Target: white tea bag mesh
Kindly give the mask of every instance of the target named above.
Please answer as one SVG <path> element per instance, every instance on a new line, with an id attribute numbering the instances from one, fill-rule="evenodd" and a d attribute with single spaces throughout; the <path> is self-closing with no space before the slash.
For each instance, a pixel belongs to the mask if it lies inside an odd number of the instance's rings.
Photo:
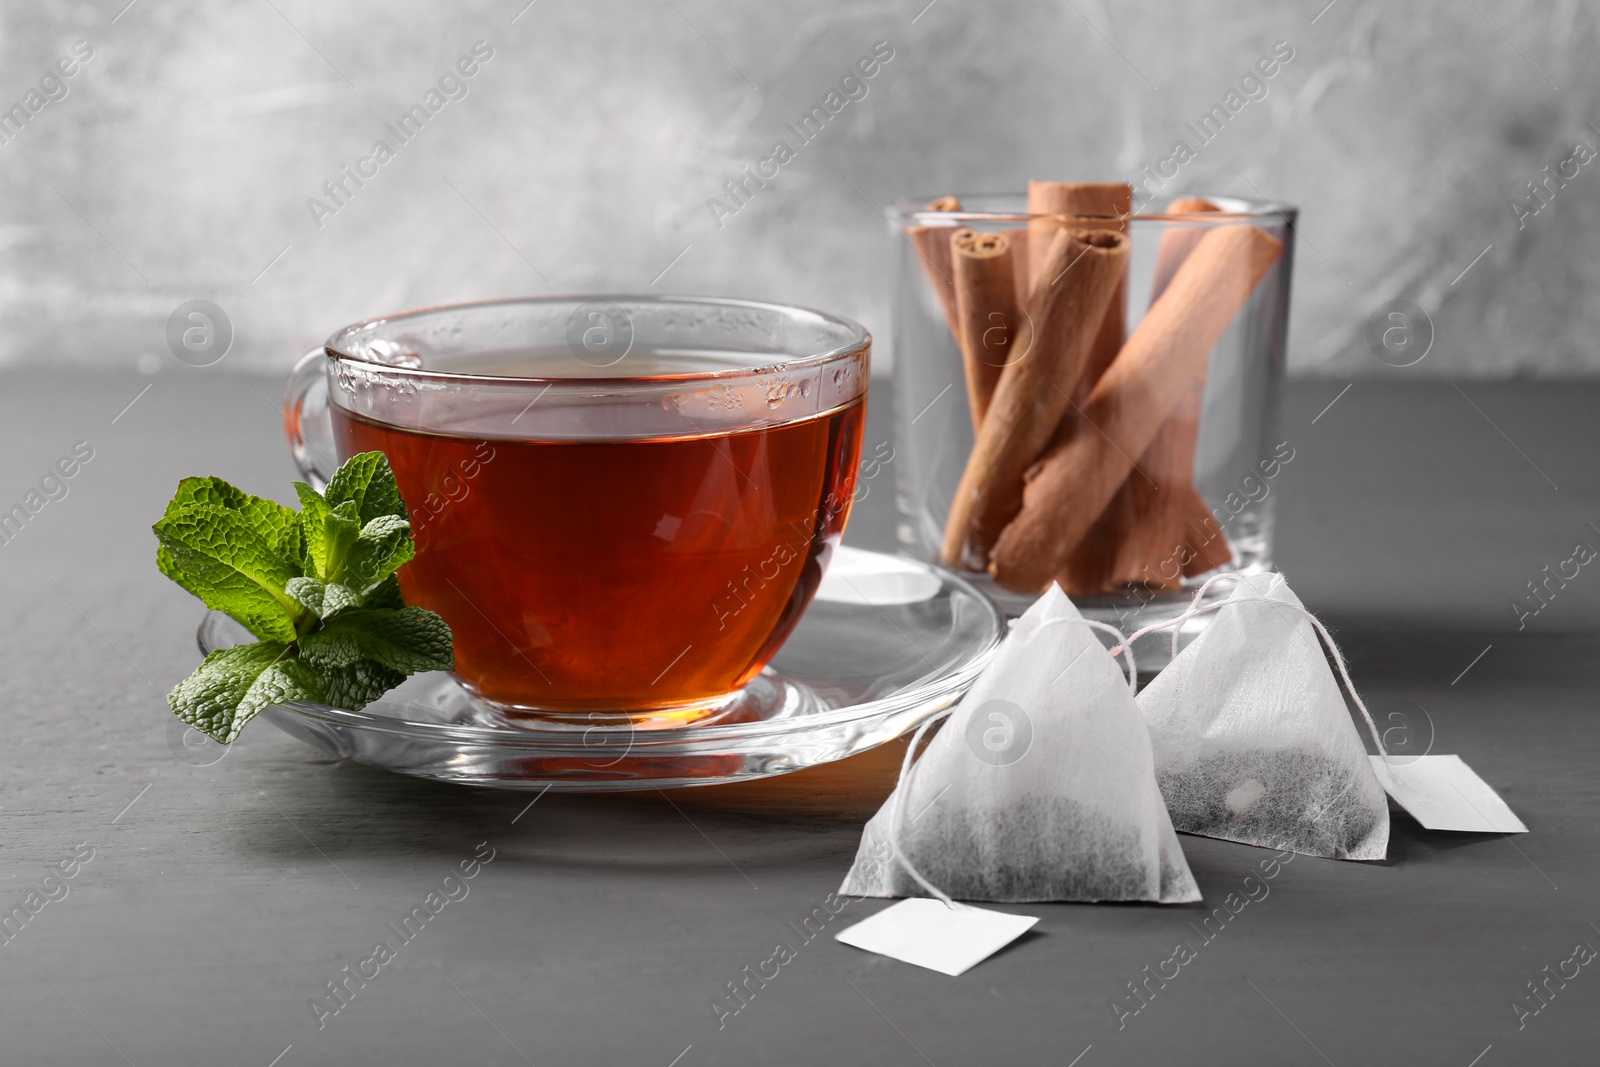
<path id="1" fill-rule="evenodd" d="M 1270 573 L 1241 579 L 1206 629 L 1165 668 L 1136 698 L 1151 731 L 1158 780 L 1175 828 L 1185 832 L 1322 857 L 1377 861 L 1385 857 L 1389 831 L 1388 804 L 1324 653 L 1316 624 L 1280 574 Z"/>
<path id="2" fill-rule="evenodd" d="M 1053 586 L 1013 627 L 1000 651 L 884 805 L 866 825 L 856 859 L 839 892 L 859 896 L 939 896 L 989 902 L 1096 901 L 1194 902 L 1200 898 L 1156 784 L 1149 733 L 1120 668 L 1066 596 Z"/>

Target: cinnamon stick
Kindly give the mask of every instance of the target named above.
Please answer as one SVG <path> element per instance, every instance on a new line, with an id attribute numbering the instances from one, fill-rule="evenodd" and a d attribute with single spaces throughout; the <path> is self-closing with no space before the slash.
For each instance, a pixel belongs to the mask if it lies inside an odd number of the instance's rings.
<path id="1" fill-rule="evenodd" d="M 1071 555 L 1060 576 L 1064 589 L 1074 595 L 1099 592 L 1113 585 L 1112 569 L 1128 521 L 1115 501 L 1104 517 Z M 1074 215 L 1128 216 L 1132 209 L 1132 188 L 1126 183 L 1079 183 L 1030 181 L 1028 193 L 1029 214 L 1054 213 Z M 1080 405 L 1122 348 L 1125 337 L 1126 307 L 1126 278 L 1116 288 L 1092 347 L 1073 403 Z M 1114 218 L 1095 222 L 1080 218 L 1076 224 L 1126 231 L 1126 222 Z M 1030 231 L 1035 234 L 1047 234 L 1054 223 L 1050 218 L 1035 218 L 1030 221 Z M 1070 432 L 1078 412 L 1068 411 L 1059 433 Z"/>
<path id="2" fill-rule="evenodd" d="M 1126 217 L 1132 212 L 1132 187 L 1126 183 L 1081 183 L 1030 181 L 1028 192 L 1028 211 L 1033 216 L 1116 216 L 1102 220 L 1071 219 L 1069 224 L 1077 228 L 1127 230 Z M 1080 395 L 1072 397 L 1074 401 L 1081 401 L 1119 352 L 1125 339 L 1126 303 L 1126 281 L 1124 277 L 1116 289 L 1091 349 L 1086 368 L 1080 380 Z M 1063 223 L 1055 219 L 1035 217 L 1029 221 L 1030 238 L 1043 234 L 1047 235 Z M 1034 240 L 1030 284 L 1038 284 L 1043 254 L 1037 248 L 1045 240 Z"/>
<path id="3" fill-rule="evenodd" d="M 1209 231 L 1202 225 L 1169 227 L 1162 235 L 1157 252 L 1156 264 L 1153 270 L 1149 302 L 1152 306 L 1169 285 L 1177 270 L 1187 258 L 1200 239 Z M 1187 196 L 1174 199 L 1163 213 L 1168 216 L 1215 213 L 1222 211 L 1218 205 L 1202 197 Z"/>
<path id="4" fill-rule="evenodd" d="M 970 229 L 960 229 L 951 238 L 953 278 L 957 311 L 957 341 L 962 353 L 971 412 L 975 431 L 980 429 L 999 378 L 1022 322 L 1014 281 L 1014 260 L 1009 236 L 1004 233 L 978 233 Z"/>
<path id="5" fill-rule="evenodd" d="M 1016 297 L 1019 307 L 1025 306 L 1031 293 L 1031 269 L 1029 231 L 1025 228 L 1017 228 L 1006 231 L 1012 249 L 1013 275 L 1016 288 Z"/>
<path id="6" fill-rule="evenodd" d="M 1210 571 L 1232 561 L 1232 552 L 1211 511 L 1193 485 L 1193 469 L 1208 367 L 1204 366 L 1138 462 L 1139 474 L 1130 477 L 1118 495 L 1126 498 L 1122 510 L 1130 528 L 1121 541 L 1111 576 L 1113 583 L 1144 583 L 1171 589 L 1181 588 L 1181 579 Z M 1168 228 L 1162 236 L 1152 277 L 1150 302 L 1154 305 L 1209 228 L 1197 225 Z M 1201 197 L 1179 197 L 1164 212 L 1169 216 L 1220 212 L 1219 206 Z"/>
<path id="7" fill-rule="evenodd" d="M 949 235 L 953 232 L 953 227 L 923 225 L 910 228 L 907 235 L 917 252 L 927 278 L 937 297 L 953 336 L 959 337 L 951 264 Z M 932 201 L 924 206 L 923 212 L 959 212 L 961 208 L 959 199 L 953 196 L 945 196 Z"/>
<path id="8" fill-rule="evenodd" d="M 1104 589 L 1118 589 L 1133 585 L 1172 590 L 1181 588 L 1183 578 L 1202 574 L 1232 562 L 1232 551 L 1214 516 L 1196 488 L 1185 479 L 1167 479 L 1151 473 L 1153 484 L 1143 481 L 1142 468 L 1131 474 L 1112 502 L 1123 504 L 1120 519 L 1125 529 L 1113 549 Z"/>
<path id="9" fill-rule="evenodd" d="M 948 565 L 980 569 L 986 564 L 989 547 L 1022 505 L 1023 475 L 1052 438 L 1076 386 L 1090 346 L 1117 283 L 1124 272 L 1130 246 L 1127 236 L 1114 232 L 1064 229 L 1054 235 L 1044 264 L 1043 282 L 1034 289 L 1025 309 L 1024 324 L 1002 373 L 955 495 L 945 529 L 942 557 Z"/>
<path id="10" fill-rule="evenodd" d="M 989 571 L 1001 586 L 1019 592 L 1040 592 L 1058 575 L 1070 554 L 1133 470 L 1131 456 L 1141 455 L 1204 367 L 1208 355 L 1281 251 L 1281 243 L 1252 225 L 1221 226 L 1204 235 L 1182 265 L 1160 300 L 1153 306 L 1089 396 L 1080 423 L 1028 471 L 1020 509 L 991 546 Z M 995 409 L 1007 378 L 1003 374 Z"/>
<path id="11" fill-rule="evenodd" d="M 1042 263 L 1053 235 L 1063 227 L 1086 229 L 1124 229 L 1118 219 L 1131 213 L 1132 189 L 1128 183 L 1029 181 L 1028 204 L 1030 242 L 1037 235 L 1038 240 L 1032 243 L 1030 281 L 1035 283 L 1042 272 Z M 1107 219 L 1065 218 L 1061 216 L 1116 216 Z"/>
<path id="12" fill-rule="evenodd" d="M 1169 589 L 1181 588 L 1182 578 L 1204 573 L 1231 562 L 1232 552 L 1207 505 L 1192 484 L 1195 453 L 1206 375 L 1203 368 L 1098 520 L 1070 556 L 1062 574 L 1068 593 L 1110 592 L 1132 585 Z M 1206 226 L 1169 226 L 1161 236 L 1152 277 L 1150 304 L 1159 298 L 1206 230 Z M 1219 206 L 1200 197 L 1179 197 L 1163 213 L 1170 216 L 1219 212 Z"/>

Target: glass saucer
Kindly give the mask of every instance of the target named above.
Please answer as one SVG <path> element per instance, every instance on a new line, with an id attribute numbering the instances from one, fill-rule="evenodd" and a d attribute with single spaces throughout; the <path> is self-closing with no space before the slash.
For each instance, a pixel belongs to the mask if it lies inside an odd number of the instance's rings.
<path id="1" fill-rule="evenodd" d="M 707 785 L 776 775 L 845 758 L 900 736 L 957 700 L 991 658 L 1005 630 L 999 610 L 969 583 L 943 568 L 895 556 L 840 547 L 811 606 L 772 663 L 751 685 L 760 689 L 759 718 L 683 725 L 589 725 L 511 720 L 471 697 L 446 673 L 419 674 L 359 712 L 304 701 L 266 708 L 261 716 L 296 738 L 339 757 L 417 777 L 496 788 L 601 792 Z M 213 611 L 199 625 L 201 653 L 251 640 L 242 626 Z"/>

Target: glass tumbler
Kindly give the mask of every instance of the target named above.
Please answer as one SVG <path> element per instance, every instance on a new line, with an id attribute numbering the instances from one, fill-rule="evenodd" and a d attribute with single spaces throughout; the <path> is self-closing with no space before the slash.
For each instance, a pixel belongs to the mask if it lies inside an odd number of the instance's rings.
<path id="1" fill-rule="evenodd" d="M 1011 614 L 1019 614 L 1055 580 L 1087 617 L 1115 625 L 1124 633 L 1178 617 L 1207 578 L 1224 571 L 1259 572 L 1270 569 L 1276 482 L 1296 451 L 1277 430 L 1293 257 L 1295 208 L 1213 195 L 1199 213 L 1172 214 L 1170 201 L 1126 217 L 1030 215 L 1019 195 L 959 196 L 960 210 L 929 210 L 923 198 L 893 208 L 898 260 L 893 310 L 898 536 L 904 550 L 963 572 Z M 1135 644 L 1139 669 L 1157 670 L 1170 658 L 1172 643 L 1164 632 Z M 1098 322 L 1087 321 L 1096 299 L 1113 273 L 1120 278 Z M 1183 623 L 1179 648 L 1211 617 L 1202 614 Z M 1063 229 L 1080 243 L 1050 247 Z"/>

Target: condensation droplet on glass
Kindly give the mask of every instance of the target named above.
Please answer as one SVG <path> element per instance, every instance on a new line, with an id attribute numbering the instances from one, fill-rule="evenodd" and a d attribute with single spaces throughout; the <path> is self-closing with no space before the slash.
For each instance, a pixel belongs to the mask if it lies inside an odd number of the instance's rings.
<path id="1" fill-rule="evenodd" d="M 357 396 L 361 385 L 365 385 L 365 378 L 344 362 L 339 360 L 336 365 L 336 383 L 344 394 L 351 397 Z"/>
<path id="2" fill-rule="evenodd" d="M 419 353 L 415 350 L 385 339 L 375 339 L 367 345 L 367 354 L 374 363 L 406 369 L 420 369 L 423 365 L 423 361 Z"/>

